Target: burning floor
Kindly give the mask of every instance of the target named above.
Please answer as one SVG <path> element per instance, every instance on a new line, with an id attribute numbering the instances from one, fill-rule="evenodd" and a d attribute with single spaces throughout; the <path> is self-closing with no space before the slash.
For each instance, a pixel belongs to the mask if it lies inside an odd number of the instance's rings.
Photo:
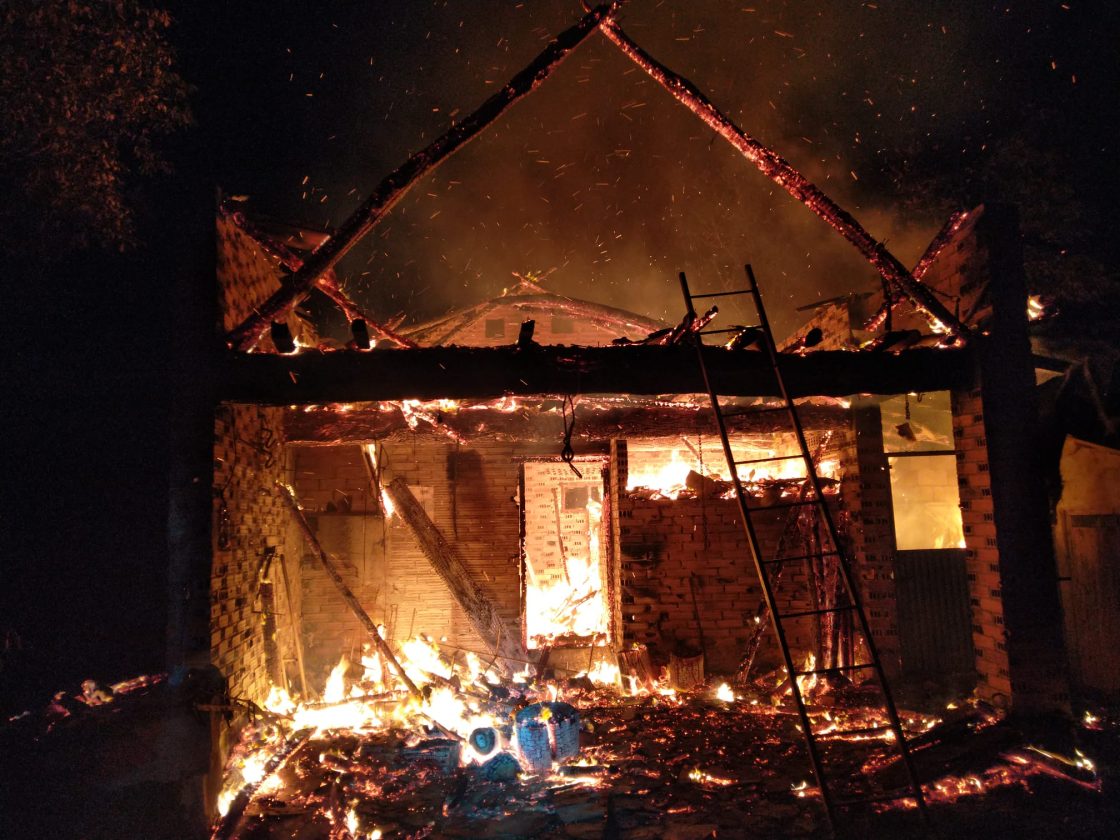
<path id="1" fill-rule="evenodd" d="M 161 793 L 155 780 L 165 774 L 167 733 L 188 719 L 202 723 L 220 713 L 248 721 L 224 771 L 223 816 L 213 825 L 213 838 L 331 838 L 339 840 L 436 837 L 617 838 L 798 837 L 828 835 L 828 826 L 782 674 L 771 674 L 747 686 L 705 685 L 680 693 L 658 684 L 596 685 L 586 675 L 567 680 L 500 679 L 468 654 L 449 656 L 430 645 L 412 644 L 404 666 L 418 684 L 419 697 L 397 688 L 376 657 L 336 669 L 322 700 L 298 706 L 276 692 L 264 709 L 245 702 L 212 703 L 214 685 L 201 678 L 178 686 L 158 676 L 102 687 L 88 681 L 77 694 L 59 693 L 44 711 L 15 716 L 0 730 L 7 764 L 1 825 L 4 837 L 180 838 L 169 816 L 188 789 Z M 991 708 L 964 702 L 937 715 L 904 712 L 904 721 L 929 805 L 931 824 L 942 836 L 1095 838 L 1114 835 L 1120 812 L 1114 789 L 1120 760 L 1120 717 L 1100 710 L 1047 732 L 1025 732 Z M 848 756 L 849 790 L 888 791 L 900 784 L 899 768 L 882 761 L 889 745 L 864 734 L 834 738 L 825 749 Z M 822 683 L 810 692 L 812 721 L 822 730 L 850 730 L 874 725 L 858 686 L 828 687 Z M 922 831 L 916 810 L 888 801 L 846 823 L 855 836 L 893 837 Z"/>
<path id="2" fill-rule="evenodd" d="M 339 663 L 320 702 L 297 705 L 275 691 L 264 709 L 248 707 L 252 718 L 229 763 L 214 838 L 614 837 L 625 838 L 681 838 L 828 835 L 828 825 L 785 680 L 777 673 L 740 688 L 713 684 L 678 693 L 659 682 L 642 685 L 605 672 L 563 680 L 499 679 L 472 654 L 450 654 L 416 640 L 401 661 L 420 694 L 392 688 L 388 668 L 375 656 L 365 656 L 362 666 Z M 1076 745 L 1066 739 L 1051 750 L 1029 745 L 1027 737 L 991 708 L 965 703 L 934 716 L 908 712 L 903 717 L 935 825 L 989 825 L 986 836 L 1037 835 L 1042 824 L 1072 836 L 1093 836 L 1114 811 L 1102 795 L 1102 775 L 1080 747 L 1099 736 L 1115 747 L 1115 732 L 1090 715 Z M 861 700 L 862 688 L 848 684 L 829 688 L 823 683 L 808 691 L 814 728 L 838 734 L 824 743 L 832 765 L 846 768 L 845 796 L 887 796 L 905 783 L 901 768 L 892 764 L 885 734 L 839 734 L 882 724 Z M 844 822 L 859 836 L 892 836 L 922 828 L 912 803 L 884 801 L 861 813 L 848 812 Z"/>

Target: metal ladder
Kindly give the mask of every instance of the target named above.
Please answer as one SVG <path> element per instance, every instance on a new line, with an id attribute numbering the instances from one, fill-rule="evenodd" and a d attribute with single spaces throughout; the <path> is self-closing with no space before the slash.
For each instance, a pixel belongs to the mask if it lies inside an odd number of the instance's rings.
<path id="1" fill-rule="evenodd" d="M 853 578 L 848 560 L 844 555 L 795 404 L 789 394 L 780 368 L 779 355 L 751 265 L 746 265 L 747 287 L 738 290 L 692 295 L 684 272 L 679 275 L 686 308 L 686 323 L 691 324 L 698 318 L 693 302 L 701 299 L 750 295 L 760 323 L 753 327 L 691 331 L 685 333 L 694 345 L 705 388 L 709 396 L 748 543 L 783 658 L 818 788 L 834 832 L 840 831 L 839 812 L 877 802 L 914 801 L 923 819 L 928 821 L 925 803 L 899 718 Z M 723 410 L 710 379 L 704 356 L 703 335 L 736 333 L 751 329 L 760 330 L 780 394 L 782 406 Z M 846 735 L 884 735 L 894 733 L 891 745 L 906 769 L 907 784 L 902 793 L 842 797 L 837 795 L 838 778 L 831 776 L 820 743 Z M 888 721 L 887 725 L 820 733 L 814 733 L 798 678 L 835 675 L 873 671 L 880 690 L 881 710 Z M 830 614 L 850 613 L 855 619 L 854 629 L 861 635 L 869 661 L 856 664 L 848 663 L 831 667 L 797 668 L 789 647 L 784 621 Z M 769 572 L 785 563 L 821 561 L 826 557 L 834 558 L 842 594 L 847 596 L 830 607 L 812 610 L 797 609 L 785 612 L 779 610 Z M 815 505 L 830 545 L 819 543 L 817 553 L 763 559 L 752 515 L 773 510 L 805 508 Z M 800 450 L 800 455 L 736 460 L 727 432 L 725 417 L 747 414 L 785 411 Z M 739 477 L 739 466 L 800 458 L 804 461 L 810 498 L 805 493 L 796 501 L 751 507 Z M 873 741 L 863 742 L 882 745 L 882 741 Z"/>

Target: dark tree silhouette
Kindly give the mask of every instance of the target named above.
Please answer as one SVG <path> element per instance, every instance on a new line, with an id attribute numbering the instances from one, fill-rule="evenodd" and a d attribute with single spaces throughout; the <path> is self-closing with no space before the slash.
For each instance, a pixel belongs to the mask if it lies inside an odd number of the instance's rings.
<path id="1" fill-rule="evenodd" d="M 9 252 L 57 257 L 91 245 L 121 251 L 134 243 L 137 192 L 143 176 L 167 170 L 157 139 L 189 124 L 188 87 L 175 69 L 175 55 L 167 37 L 171 15 L 133 0 L 5 0 L 0 9 L 0 115 L 0 188 L 8 198 L 0 204 L 0 244 Z"/>

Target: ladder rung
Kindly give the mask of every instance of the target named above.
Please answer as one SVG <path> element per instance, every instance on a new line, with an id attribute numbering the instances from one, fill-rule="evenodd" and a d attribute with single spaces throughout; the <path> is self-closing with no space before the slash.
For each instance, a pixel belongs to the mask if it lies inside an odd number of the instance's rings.
<path id="1" fill-rule="evenodd" d="M 749 294 L 753 292 L 753 287 L 748 287 L 748 288 L 737 290 L 713 293 L 691 294 L 690 297 L 694 300 L 696 299 Z"/>
<path id="2" fill-rule="evenodd" d="M 697 335 L 727 334 L 725 333 L 737 333 L 741 331 L 741 328 L 735 327 L 731 328 L 726 328 L 709 330 L 699 331 Z"/>
<path id="3" fill-rule="evenodd" d="M 780 619 L 805 617 L 832 613 L 849 612 L 855 610 L 855 605 L 845 605 L 836 607 L 777 614 Z"/>
<path id="4" fill-rule="evenodd" d="M 894 731 L 892 726 L 888 725 L 883 725 L 879 726 L 865 727 L 846 730 L 837 730 L 824 733 L 810 733 L 814 739 L 838 738 L 855 735 L 874 734 L 887 731 Z"/>
<path id="5" fill-rule="evenodd" d="M 830 673 L 854 671 L 864 669 L 873 669 L 877 666 L 873 663 L 862 663 L 862 664 L 839 666 L 828 668 L 821 668 L 794 672 L 795 677 L 818 675 Z"/>
<path id="6" fill-rule="evenodd" d="M 802 459 L 805 457 L 799 453 L 795 455 L 779 456 L 742 460 L 738 460 L 734 462 L 736 466 L 751 464 L 791 460 L 796 459 Z"/>
<path id="7" fill-rule="evenodd" d="M 758 512 L 793 508 L 798 507 L 820 504 L 822 500 L 813 499 L 794 502 L 780 503 L 754 507 L 749 507 L 748 510 L 753 513 Z"/>
<path id="8" fill-rule="evenodd" d="M 916 801 L 920 800 L 920 796 L 915 793 L 903 793 L 901 794 L 884 794 L 875 796 L 858 798 L 849 800 L 839 800 L 832 803 L 833 807 L 852 807 L 858 805 L 911 799 Z"/>
<path id="9" fill-rule="evenodd" d="M 831 556 L 839 556 L 839 552 L 835 551 L 826 551 L 809 554 L 779 558 L 761 561 L 762 565 L 772 565 L 787 562 L 794 562 L 820 558 Z"/>

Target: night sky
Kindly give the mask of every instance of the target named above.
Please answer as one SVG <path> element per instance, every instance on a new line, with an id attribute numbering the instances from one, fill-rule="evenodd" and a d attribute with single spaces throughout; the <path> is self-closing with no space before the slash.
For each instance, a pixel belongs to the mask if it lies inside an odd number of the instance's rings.
<path id="1" fill-rule="evenodd" d="M 598 35 L 594 35 L 538 90 L 411 192 L 345 264 L 346 287 L 377 317 L 405 311 L 418 319 L 493 295 L 512 282 L 511 272 L 550 272 L 547 287 L 676 321 L 680 306 L 672 278 L 685 269 L 696 287 L 733 285 L 747 261 L 754 263 L 780 332 L 796 325 L 793 307 L 874 283 L 876 274 L 831 229 L 783 193 Z M 944 219 L 935 211 L 900 210 L 895 181 L 915 152 L 942 168 L 983 155 L 1034 107 L 1062 107 L 1078 130 L 1066 145 L 1070 155 L 1108 155 L 1111 139 L 1091 126 L 1115 75 L 1111 47 L 1095 10 L 1085 3 L 746 3 L 636 0 L 622 14 L 622 27 L 655 57 L 699 86 L 741 127 L 784 155 L 909 263 L 915 261 Z M 231 89 L 222 118 L 230 127 L 218 177 L 225 192 L 248 196 L 247 210 L 331 228 L 339 223 L 384 175 L 484 100 L 581 13 L 577 2 L 464 2 L 294 5 L 239 3 L 223 33 L 222 75 Z"/>
<path id="2" fill-rule="evenodd" d="M 167 246 L 188 180 L 213 180 L 250 213 L 326 228 L 336 226 L 386 174 L 479 104 L 582 14 L 576 0 L 352 3 L 239 1 L 219 4 L 172 3 L 183 71 L 193 85 L 198 126 L 170 143 L 178 174 L 149 182 L 138 220 L 144 246 L 125 258 L 93 253 L 46 271 L 25 265 L 7 279 L 4 426 L 13 461 L 4 483 L 3 629 L 15 629 L 36 654 L 17 679 L 62 687 L 87 673 L 111 680 L 160 667 L 165 604 L 168 429 L 175 382 L 168 373 L 176 324 L 166 267 L 184 256 Z M 532 96 L 415 188 L 341 267 L 344 284 L 375 318 L 405 312 L 413 322 L 497 294 L 520 272 L 548 273 L 545 287 L 674 321 L 682 314 L 674 279 L 684 269 L 695 288 L 729 288 L 753 262 L 779 333 L 797 325 L 794 307 L 878 282 L 873 270 L 832 229 L 780 191 L 596 33 Z M 1059 114 L 1041 142 L 1063 183 L 1083 199 L 1083 223 L 1105 240 L 1115 176 L 1117 10 L 1113 4 L 1077 2 L 728 2 L 724 0 L 632 0 L 621 17 L 622 28 L 656 58 L 700 87 L 741 127 L 785 156 L 908 263 L 917 259 L 954 202 L 933 188 L 926 202 L 912 200 L 914 179 L 983 163 L 1040 110 Z"/>

